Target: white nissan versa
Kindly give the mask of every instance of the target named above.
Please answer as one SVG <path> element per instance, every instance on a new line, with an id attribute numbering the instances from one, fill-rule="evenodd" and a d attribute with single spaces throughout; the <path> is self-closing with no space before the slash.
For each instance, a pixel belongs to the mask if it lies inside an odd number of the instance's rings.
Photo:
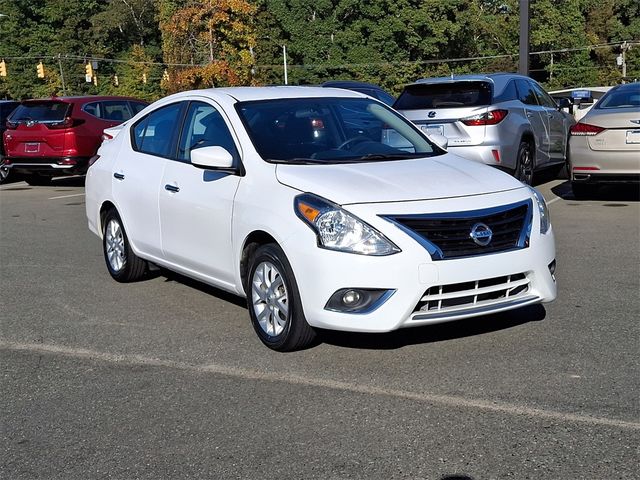
<path id="1" fill-rule="evenodd" d="M 143 278 L 151 262 L 247 298 L 251 320 L 260 340 L 272 349 L 283 351 L 302 348 L 314 342 L 314 327 L 357 332 L 380 332 L 471 317 L 551 301 L 556 297 L 554 237 L 543 195 L 503 172 L 447 153 L 405 118 L 382 103 L 353 91 L 306 87 L 266 87 L 199 90 L 172 95 L 147 107 L 122 127 L 105 131 L 105 140 L 87 173 L 86 210 L 90 229 L 102 238 L 107 269 L 115 281 L 128 282 Z"/>

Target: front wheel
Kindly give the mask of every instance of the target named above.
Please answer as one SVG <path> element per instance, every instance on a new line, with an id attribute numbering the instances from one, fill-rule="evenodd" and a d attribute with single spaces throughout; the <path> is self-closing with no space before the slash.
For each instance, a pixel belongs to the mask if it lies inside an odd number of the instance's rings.
<path id="1" fill-rule="evenodd" d="M 532 148 L 530 143 L 524 140 L 520 142 L 518 150 L 516 166 L 514 174 L 515 178 L 516 178 L 527 185 L 533 185 L 534 165 L 534 160 Z"/>
<path id="2" fill-rule="evenodd" d="M 103 251 L 106 264 L 110 274 L 117 282 L 133 282 L 141 279 L 145 274 L 148 268 L 147 262 L 135 255 L 130 245 L 120 217 L 115 210 L 110 210 L 105 218 L 103 236 Z"/>
<path id="3" fill-rule="evenodd" d="M 252 324 L 261 341 L 268 347 L 277 351 L 290 351 L 302 349 L 312 344 L 316 335 L 305 319 L 298 289 L 292 269 L 282 249 L 277 244 L 268 244 L 260 247 L 256 250 L 251 260 L 247 285 L 247 295 L 248 307 Z"/>

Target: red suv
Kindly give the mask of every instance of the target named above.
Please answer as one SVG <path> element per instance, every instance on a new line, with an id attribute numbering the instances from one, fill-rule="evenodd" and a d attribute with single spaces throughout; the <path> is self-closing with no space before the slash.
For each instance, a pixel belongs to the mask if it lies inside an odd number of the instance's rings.
<path id="1" fill-rule="evenodd" d="M 6 154 L 4 161 L 5 166 L 18 173 L 26 174 L 25 179 L 30 185 L 44 185 L 51 181 L 52 176 L 70 174 L 86 174 L 89 159 L 94 156 L 101 142 L 103 130 L 126 121 L 149 104 L 142 101 L 123 97 L 54 97 L 50 99 L 31 100 L 23 101 L 8 118 L 3 138 Z"/>

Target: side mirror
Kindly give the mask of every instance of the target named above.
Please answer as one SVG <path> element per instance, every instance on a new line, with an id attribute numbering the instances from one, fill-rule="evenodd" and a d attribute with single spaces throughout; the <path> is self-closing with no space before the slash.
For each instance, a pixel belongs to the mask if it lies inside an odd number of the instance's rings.
<path id="1" fill-rule="evenodd" d="M 231 169 L 233 166 L 233 158 L 230 152 L 224 148 L 219 146 L 210 146 L 191 150 L 191 163 L 195 166 L 203 168 L 218 169 Z"/>
<path id="2" fill-rule="evenodd" d="M 572 104 L 571 100 L 565 97 L 563 97 L 558 100 L 557 105 L 558 103 L 558 110 L 560 110 L 565 109 L 570 110 L 573 104 Z"/>
<path id="3" fill-rule="evenodd" d="M 428 137 L 441 148 L 446 150 L 448 147 L 448 139 L 446 136 L 438 134 L 429 134 Z"/>

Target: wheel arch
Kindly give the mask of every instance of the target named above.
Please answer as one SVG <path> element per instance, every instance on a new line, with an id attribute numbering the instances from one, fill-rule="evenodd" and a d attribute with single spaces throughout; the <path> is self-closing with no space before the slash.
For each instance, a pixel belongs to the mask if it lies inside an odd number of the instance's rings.
<path id="1" fill-rule="evenodd" d="M 241 284 L 244 291 L 246 292 L 249 265 L 249 261 L 252 255 L 260 246 L 272 243 L 280 245 L 276 238 L 269 233 L 263 230 L 254 230 L 245 239 L 241 248 L 239 265 Z"/>
<path id="2" fill-rule="evenodd" d="M 117 212 L 117 209 L 115 205 L 110 201 L 104 201 L 101 206 L 99 212 L 99 217 L 100 223 L 99 225 L 101 234 L 104 230 L 104 225 L 106 218 L 108 212 L 113 209 Z"/>

